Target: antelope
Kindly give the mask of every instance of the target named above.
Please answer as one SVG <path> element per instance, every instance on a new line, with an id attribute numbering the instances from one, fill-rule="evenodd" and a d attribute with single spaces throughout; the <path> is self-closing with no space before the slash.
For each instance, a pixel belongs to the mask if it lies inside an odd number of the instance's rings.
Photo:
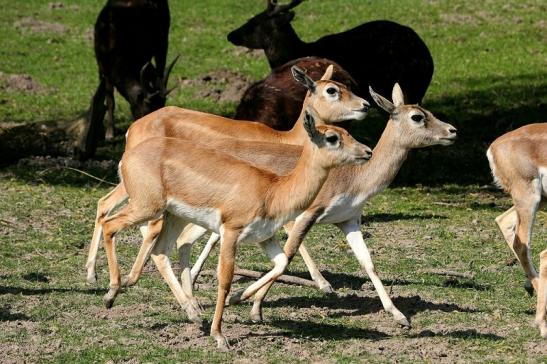
<path id="1" fill-rule="evenodd" d="M 167 89 L 169 75 L 178 57 L 166 68 L 170 14 L 167 0 L 109 0 L 98 15 L 94 30 L 94 49 L 99 72 L 99 85 L 94 95 L 86 132 L 79 147 L 82 157 L 89 157 L 94 154 L 97 142 L 103 132 L 102 125 L 105 111 L 103 104 L 106 98 L 106 109 L 108 113 L 106 135 L 107 141 L 114 137 L 114 111 L 115 107 L 114 88 L 128 101 L 132 115 L 135 120 L 164 106 L 168 94 L 172 91 Z M 155 61 L 155 66 L 151 63 L 152 57 Z"/>
<path id="2" fill-rule="evenodd" d="M 543 338 L 547 338 L 547 323 L 546 319 L 547 301 L 547 248 L 540 253 L 540 269 L 538 274 L 531 260 L 531 240 L 533 224 L 537 211 L 546 202 L 542 199 L 547 196 L 547 122 L 527 125 L 503 135 L 495 140 L 487 150 L 487 156 L 495 183 L 512 196 L 513 206 L 499 216 L 495 220 L 507 244 L 522 266 L 526 275 L 537 295 L 537 302 L 535 323 L 538 327 Z"/>
<path id="3" fill-rule="evenodd" d="M 113 247 L 113 237 L 119 231 L 132 225 L 156 219 L 159 215 L 163 215 L 162 229 L 151 255 L 164 279 L 169 282 L 174 294 L 184 296 L 184 291 L 174 276 L 168 257 L 170 246 L 187 223 L 197 223 L 221 235 L 220 257 L 217 274 L 218 280 L 217 300 L 211 333 L 219 348 L 229 348 L 229 344 L 221 329 L 221 324 L 224 306 L 232 282 L 237 245 L 241 243 L 258 243 L 274 264 L 273 273 L 283 270 L 287 263 L 287 259 L 276 240 L 271 238 L 281 226 L 301 213 L 314 199 L 326 179 L 331 168 L 342 165 L 363 163 L 370 158 L 370 149 L 354 140 L 345 130 L 332 126 L 316 126 L 310 112 L 305 112 L 303 126 L 310 138 L 304 142 L 302 154 L 294 170 L 287 175 L 281 176 L 198 144 L 189 149 L 187 140 L 157 137 L 146 140 L 124 153 L 119 166 L 120 177 L 129 197 L 129 202 L 116 214 L 103 221 L 103 234 L 110 274 L 110 289 L 104 299 L 108 302 L 116 296 L 120 287 L 120 276 Z"/>
<path id="4" fill-rule="evenodd" d="M 278 4 L 276 0 L 267 0 L 267 9 L 250 19 L 245 24 L 228 34 L 227 39 L 235 45 L 255 49 L 263 49 L 271 67 L 273 69 L 299 57 L 316 56 L 333 60 L 350 73 L 357 83 L 363 88 L 370 84 L 380 94 L 388 94 L 397 81 L 406 91 L 407 101 L 419 104 L 425 94 L 432 77 L 434 68 L 432 57 L 425 43 L 411 28 L 386 20 L 366 22 L 352 29 L 339 33 L 327 35 L 311 43 L 302 42 L 290 24 L 296 14 L 291 10 L 304 0 L 293 0 L 287 4 Z"/>
<path id="5" fill-rule="evenodd" d="M 305 57 L 294 60 L 274 69 L 266 78 L 251 85 L 245 92 L 236 110 L 235 119 L 259 121 L 276 130 L 290 130 L 293 126 L 298 117 L 302 103 L 306 95 L 306 89 L 291 81 L 291 69 L 294 65 L 306 71 L 307 75 L 313 79 L 319 78 L 327 67 L 332 64 L 334 68 L 332 79 L 345 85 L 355 93 L 358 86 L 349 73 L 333 61 L 316 57 Z"/>
<path id="6" fill-rule="evenodd" d="M 407 318 L 396 308 L 386 291 L 375 269 L 369 252 L 360 229 L 362 211 L 365 203 L 388 186 L 393 180 L 412 149 L 436 145 L 451 145 L 457 137 L 457 130 L 451 125 L 439 120 L 429 111 L 418 105 L 404 104 L 402 90 L 396 83 L 392 91 L 393 103 L 369 89 L 372 97 L 378 106 L 390 114 L 390 118 L 384 131 L 373 152 L 371 160 L 366 165 L 341 167 L 332 171 L 317 197 L 307 210 L 286 226 L 289 237 L 284 247 L 284 251 L 290 261 L 298 249 L 313 279 L 324 292 L 334 292 L 328 281 L 322 276 L 305 247 L 302 243 L 307 233 L 315 223 L 334 224 L 345 234 L 347 241 L 360 264 L 370 278 L 379 296 L 385 310 L 392 315 L 395 321 L 402 326 L 410 326 Z M 218 235 L 213 233 L 191 271 L 190 285 L 194 282 L 207 256 L 218 239 Z M 262 302 L 275 277 L 255 294 L 251 317 L 252 321 L 262 321 Z M 204 234 L 206 230 L 198 226 L 192 226 L 187 228 L 177 243 L 180 247 L 187 247 Z M 253 292 L 246 290 L 231 297 L 230 303 L 236 303 L 250 297 Z M 178 253 L 185 254 L 185 250 Z"/>
<path id="7" fill-rule="evenodd" d="M 333 67 L 329 66 L 319 81 L 314 81 L 301 69 L 297 67 L 292 67 L 293 78 L 309 91 L 303 103 L 302 111 L 293 128 L 289 131 L 276 131 L 258 122 L 241 122 L 235 123 L 234 120 L 196 111 L 171 106 L 163 108 L 138 120 L 130 126 L 126 136 L 126 150 L 130 150 L 144 140 L 155 136 L 170 137 L 177 137 L 181 135 L 192 140 L 200 140 L 205 144 L 215 139 L 229 137 L 252 141 L 260 141 L 300 145 L 307 139 L 307 134 L 303 126 L 304 109 L 311 108 L 316 114 L 317 123 L 336 123 L 351 119 L 360 120 L 366 116 L 370 105 L 367 101 L 355 95 L 344 85 L 330 80 L 333 72 Z M 96 257 L 101 236 L 101 222 L 110 212 L 125 201 L 127 197 L 124 185 L 120 183 L 108 194 L 99 200 L 98 205 L 93 236 L 90 246 L 86 265 L 87 271 L 87 281 L 93 284 L 96 280 Z M 127 285 L 132 285 L 130 280 Z"/>
<path id="8" fill-rule="evenodd" d="M 284 248 L 285 253 L 290 261 L 298 249 L 313 278 L 321 289 L 327 292 L 333 292 L 331 285 L 322 276 L 302 242 L 314 223 L 335 224 L 345 235 L 347 241 L 362 267 L 370 278 L 378 294 L 385 310 L 391 314 L 396 322 L 403 326 L 410 326 L 407 318 L 396 308 L 386 291 L 375 269 L 360 229 L 362 211 L 365 203 L 388 186 L 395 177 L 411 150 L 434 145 L 450 145 L 456 140 L 457 132 L 453 126 L 437 119 L 431 112 L 417 105 L 404 104 L 402 90 L 396 83 L 392 92 L 393 103 L 374 92 L 371 87 L 370 92 L 375 102 L 391 116 L 369 162 L 360 166 L 346 166 L 332 170 L 317 197 L 307 210 L 297 217 L 295 221 L 286 225 L 289 238 Z M 236 303 L 255 294 L 251 316 L 252 321 L 262 321 L 262 301 L 273 281 L 282 272 L 278 272 L 269 282 L 256 293 L 256 283 L 249 289 L 234 295 L 229 302 Z M 188 266 L 190 248 L 195 241 L 207 232 L 206 228 L 189 224 L 177 242 L 181 262 L 185 262 L 184 266 Z M 191 288 L 207 256 L 218 239 L 218 234 L 213 233 L 189 274 L 185 269 L 181 275 L 182 284 L 191 292 Z M 146 261 L 146 250 L 142 249 L 132 269 L 132 274 L 138 274 Z M 289 170 L 293 167 L 286 158 L 284 167 L 275 164 L 259 165 L 283 173 L 282 168 Z M 246 157 L 241 154 L 237 154 L 241 159 Z M 293 164 L 297 157 L 293 156 Z M 137 277 L 132 277 L 134 283 Z"/>

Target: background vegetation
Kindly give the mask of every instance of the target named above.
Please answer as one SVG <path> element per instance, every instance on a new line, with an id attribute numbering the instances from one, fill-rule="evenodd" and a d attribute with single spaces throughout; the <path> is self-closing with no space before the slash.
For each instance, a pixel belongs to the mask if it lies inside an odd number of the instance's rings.
<path id="1" fill-rule="evenodd" d="M 253 325 L 247 321 L 248 304 L 226 309 L 226 331 L 236 349 L 229 353 L 217 353 L 205 329 L 189 323 L 157 273 L 145 274 L 138 286 L 125 291 L 112 310 L 103 309 L 101 298 L 108 281 L 105 259 L 99 260 L 99 286 L 84 285 L 84 262 L 97 199 L 108 191 L 108 186 L 43 159 L 30 159 L 0 171 L 0 362 L 115 362 L 316 361 L 334 362 L 373 361 L 530 361 L 547 361 L 547 345 L 531 325 L 535 304 L 522 287 L 522 273 L 494 225 L 493 218 L 511 205 L 505 195 L 485 185 L 491 181 L 484 153 L 488 144 L 498 135 L 523 124 L 545 120 L 547 97 L 547 35 L 545 22 L 546 4 L 540 1 L 413 1 L 307 0 L 296 9 L 295 29 L 308 42 L 322 35 L 347 29 L 369 20 L 388 19 L 413 27 L 428 45 L 435 61 L 435 74 L 423 105 L 459 129 L 460 141 L 450 148 L 434 148 L 414 153 L 401 172 L 400 187 L 389 190 L 366 205 L 364 231 L 379 271 L 397 306 L 412 319 L 412 330 L 399 329 L 381 309 L 382 305 L 335 227 L 315 227 L 307 241 L 325 274 L 338 290 L 338 297 L 326 296 L 311 288 L 277 285 L 268 299 L 265 324 Z M 97 84 L 97 72 L 92 48 L 92 26 L 104 1 L 0 0 L 0 72 L 0 122 L 27 122 L 75 118 L 85 110 Z M 236 104 L 205 96 L 210 88 L 228 89 L 232 79 L 214 76 L 235 71 L 237 79 L 258 80 L 269 71 L 264 55 L 235 48 L 224 39 L 227 33 L 264 8 L 264 1 L 172 0 L 169 58 L 182 54 L 171 82 L 181 84 L 167 103 L 231 116 Z M 99 160 L 79 167 L 108 180 L 116 181 L 114 165 L 123 148 L 122 137 L 99 150 Z M 374 111 L 364 124 L 352 126 L 353 133 L 374 144 L 385 123 L 386 116 Z M 139 234 L 133 229 L 119 238 L 119 257 L 126 271 L 138 249 Z M 216 279 L 206 275 L 199 282 L 197 295 L 205 307 L 205 319 L 212 318 Z M 256 247 L 242 247 L 238 260 L 240 266 L 264 270 L 270 265 Z M 40 85 L 29 91 L 14 90 L 7 81 L 10 74 L 28 74 Z M 130 123 L 129 107 L 118 97 L 116 116 L 122 129 Z M 538 214 L 534 241 L 546 241 L 545 213 Z M 469 274 L 468 278 L 446 277 L 435 273 L 441 268 Z M 293 273 L 306 275 L 299 257 L 291 267 Z M 203 77 L 213 75 L 218 82 L 211 86 Z M 537 244 L 534 257 L 545 247 Z M 215 257 L 206 267 L 215 268 Z M 241 280 L 235 289 L 249 283 Z"/>

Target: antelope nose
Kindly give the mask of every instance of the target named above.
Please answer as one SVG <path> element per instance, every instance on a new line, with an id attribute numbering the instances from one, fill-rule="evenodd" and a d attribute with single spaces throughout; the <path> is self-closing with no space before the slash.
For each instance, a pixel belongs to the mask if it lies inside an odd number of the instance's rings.
<path id="1" fill-rule="evenodd" d="M 361 111 L 366 112 L 368 112 L 370 109 L 370 105 L 367 100 L 363 100 L 363 108 L 362 106 Z"/>
<path id="2" fill-rule="evenodd" d="M 457 133 L 457 129 L 454 127 L 450 127 L 448 130 L 448 132 L 452 134 L 456 134 Z"/>
<path id="3" fill-rule="evenodd" d="M 365 146 L 363 154 L 363 158 L 367 160 L 369 160 L 372 156 L 372 150 L 370 148 Z"/>

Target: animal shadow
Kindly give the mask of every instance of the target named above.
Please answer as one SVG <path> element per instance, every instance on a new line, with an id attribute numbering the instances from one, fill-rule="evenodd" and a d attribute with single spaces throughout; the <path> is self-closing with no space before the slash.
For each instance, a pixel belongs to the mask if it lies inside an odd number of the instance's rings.
<path id="1" fill-rule="evenodd" d="M 345 312 L 333 312 L 328 315 L 332 317 L 355 316 L 370 314 L 382 311 L 383 307 L 379 298 L 375 297 L 364 297 L 353 293 L 342 297 L 336 297 L 332 295 L 321 297 L 291 297 L 276 299 L 266 304 L 271 307 L 283 307 L 287 306 L 300 308 L 305 307 L 325 307 L 335 310 L 345 310 Z M 456 305 L 451 303 L 435 303 L 424 300 L 418 295 L 407 297 L 395 297 L 393 301 L 396 307 L 408 317 L 413 317 L 416 313 L 424 311 L 434 311 L 451 312 L 455 311 L 473 313 L 478 312 L 475 309 Z"/>

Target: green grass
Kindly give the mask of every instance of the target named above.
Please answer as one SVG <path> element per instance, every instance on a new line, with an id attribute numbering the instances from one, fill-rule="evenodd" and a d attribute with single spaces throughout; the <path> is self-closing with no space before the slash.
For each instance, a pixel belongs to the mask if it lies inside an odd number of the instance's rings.
<path id="1" fill-rule="evenodd" d="M 59 362 L 222 362 L 231 361 L 294 362 L 417 362 L 547 362 L 547 343 L 531 325 L 536 299 L 526 295 L 522 270 L 518 264 L 506 264 L 512 257 L 492 219 L 511 205 L 506 195 L 483 185 L 490 181 L 484 150 L 493 137 L 525 123 L 545 120 L 547 48 L 544 15 L 547 5 L 537 1 L 405 1 L 309 0 L 298 6 L 294 28 L 308 42 L 328 33 L 340 31 L 374 19 L 390 19 L 413 27 L 428 45 L 435 61 L 435 74 L 423 104 L 435 114 L 458 127 L 461 138 L 452 148 L 434 148 L 413 153 L 400 174 L 399 187 L 386 191 L 366 205 L 363 232 L 370 235 L 367 241 L 377 268 L 396 305 L 412 320 L 412 330 L 400 330 L 382 309 L 380 302 L 341 234 L 333 226 L 316 226 L 305 241 L 327 279 L 334 284 L 339 297 L 327 296 L 314 289 L 276 284 L 265 307 L 266 322 L 258 325 L 248 322 L 249 304 L 226 308 L 225 329 L 235 348 L 230 353 L 218 353 L 206 330 L 190 323 L 157 273 L 146 273 L 138 285 L 122 293 L 111 311 L 101 307 L 108 276 L 104 254 L 100 251 L 98 287 L 85 285 L 84 265 L 97 201 L 109 188 L 71 170 L 21 165 L 0 170 L 0 361 Z M 0 84 L 0 122 L 73 119 L 86 109 L 97 83 L 97 72 L 89 32 L 104 1 L 67 1 L 63 9 L 50 9 L 46 0 L 0 1 L 3 11 L 0 15 L 0 71 L 6 74 L 27 74 L 47 88 L 39 93 L 10 92 Z M 254 81 L 268 74 L 266 58 L 237 51 L 224 36 L 263 8 L 263 1 L 170 1 L 172 18 L 169 59 L 180 53 L 182 57 L 173 72 L 172 84 L 220 70 L 233 70 Z M 200 97 L 198 88 L 180 86 L 167 103 L 225 115 L 232 114 L 236 105 Z M 135 228 L 120 235 L 117 248 L 122 269 L 127 272 L 138 249 L 139 235 Z M 201 276 L 196 294 L 205 308 L 205 321 L 212 319 L 216 280 L 211 275 Z M 385 115 L 373 111 L 364 125 L 353 126 L 352 131 L 361 138 L 375 142 L 385 122 Z M 237 257 L 240 267 L 266 270 L 270 263 L 255 246 L 244 246 Z M 65 25 L 64 34 L 23 32 L 14 23 L 27 18 Z M 547 237 L 545 213 L 539 212 L 535 225 L 533 255 L 536 259 Z M 118 159 L 123 147 L 120 137 L 118 143 L 100 149 L 101 159 Z M 116 116 L 120 126 L 130 123 L 128 104 L 118 97 Z M 114 169 L 96 165 L 85 170 L 110 181 L 117 181 Z M 441 269 L 471 274 L 471 278 L 453 278 L 434 274 Z M 296 257 L 290 271 L 306 276 L 302 260 Z M 216 258 L 210 259 L 205 269 L 214 270 Z M 249 281 L 236 281 L 234 289 L 245 287 Z"/>

